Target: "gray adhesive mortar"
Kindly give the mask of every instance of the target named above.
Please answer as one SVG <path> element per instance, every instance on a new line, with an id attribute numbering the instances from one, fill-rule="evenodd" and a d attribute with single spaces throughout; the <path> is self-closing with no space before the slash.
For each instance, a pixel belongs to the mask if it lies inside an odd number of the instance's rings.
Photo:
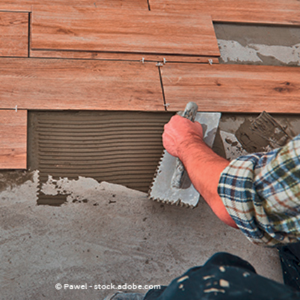
<path id="1" fill-rule="evenodd" d="M 251 124 L 260 115 L 256 114 L 246 114 L 240 115 L 229 113 L 223 113 L 219 125 L 219 127 L 213 148 L 214 151 L 221 156 L 230 160 L 237 157 L 248 153 L 243 147 L 236 137 L 236 133 L 239 128 L 247 132 L 250 129 L 243 125 L 246 121 Z M 291 138 L 299 134 L 300 134 L 300 120 L 299 116 L 295 115 L 279 114 L 270 114 L 286 132 Z M 265 140 L 256 139 L 255 142 L 257 149 L 264 151 L 268 145 Z"/>
<path id="2" fill-rule="evenodd" d="M 240 125 L 240 126 L 236 132 L 235 135 L 237 139 L 245 150 L 250 153 L 261 152 L 267 152 L 273 149 L 281 147 L 288 143 L 292 137 L 288 135 L 284 128 L 269 114 L 263 111 L 256 119 L 252 121 L 245 119 L 244 123 Z"/>
<path id="3" fill-rule="evenodd" d="M 233 24 L 215 23 L 214 26 L 219 46 L 221 56 L 220 61 L 222 63 L 235 64 L 250 64 L 267 65 L 290 66 L 300 66 L 300 27 L 284 26 L 252 25 L 248 24 Z"/>
<path id="4" fill-rule="evenodd" d="M 90 177 L 100 181 L 106 180 L 112 183 L 121 184 L 131 188 L 146 192 L 148 190 L 163 149 L 161 138 L 163 127 L 173 114 L 169 113 L 129 112 L 97 112 L 93 111 L 87 112 L 29 112 L 29 169 L 39 169 L 40 189 L 38 204 L 60 205 L 66 201 L 66 194 L 61 192 L 52 195 L 43 193 L 42 186 L 51 175 L 56 181 L 60 178 L 76 179 L 80 177 Z"/>

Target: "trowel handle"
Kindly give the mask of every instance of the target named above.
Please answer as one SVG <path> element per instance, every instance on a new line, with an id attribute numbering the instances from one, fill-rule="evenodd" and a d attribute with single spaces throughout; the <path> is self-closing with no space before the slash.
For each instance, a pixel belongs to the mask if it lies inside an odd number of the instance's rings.
<path id="1" fill-rule="evenodd" d="M 181 161 L 177 158 L 176 159 L 176 167 L 172 178 L 171 185 L 174 188 L 181 188 L 182 177 L 185 171 L 184 167 Z M 193 102 L 189 102 L 186 106 L 182 116 L 194 122 L 197 112 L 198 108 L 197 104 Z"/>
<path id="2" fill-rule="evenodd" d="M 193 102 L 189 102 L 186 106 L 184 111 L 182 117 L 186 118 L 194 122 L 198 109 L 198 108 L 197 104 Z"/>

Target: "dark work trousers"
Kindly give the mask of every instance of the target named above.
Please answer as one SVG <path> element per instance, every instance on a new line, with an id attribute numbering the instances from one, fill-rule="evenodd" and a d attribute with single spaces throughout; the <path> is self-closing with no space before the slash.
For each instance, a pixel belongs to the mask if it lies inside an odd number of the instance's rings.
<path id="1" fill-rule="evenodd" d="M 285 284 L 290 286 L 300 291 L 300 243 L 297 243 L 293 244 L 289 244 L 284 246 L 278 247 L 281 263 L 282 268 L 283 272 L 283 276 Z"/>
<path id="2" fill-rule="evenodd" d="M 201 267 L 196 267 L 189 269 L 186 273 L 175 279 L 167 286 L 162 287 L 160 290 L 149 290 L 143 300 L 193 300 L 216 299 L 221 300 L 225 299 L 254 300 L 261 299 L 268 300 L 275 299 L 277 300 L 300 299 L 300 292 L 290 286 L 282 284 L 258 275 L 253 267 L 247 262 L 236 256 L 226 253 L 216 253 Z"/>

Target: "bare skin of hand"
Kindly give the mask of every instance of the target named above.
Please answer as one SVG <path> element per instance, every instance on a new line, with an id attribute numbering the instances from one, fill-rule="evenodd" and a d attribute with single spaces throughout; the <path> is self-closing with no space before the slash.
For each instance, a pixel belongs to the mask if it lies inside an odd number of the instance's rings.
<path id="1" fill-rule="evenodd" d="M 227 160 L 214 153 L 212 149 L 207 146 L 203 140 L 203 132 L 201 124 L 197 122 L 192 122 L 187 119 L 177 115 L 174 115 L 164 128 L 163 139 L 163 144 L 166 150 L 172 155 L 179 158 L 182 162 L 187 171 L 192 182 L 197 191 L 201 194 L 213 211 L 223 222 L 232 227 L 237 228 L 237 226 L 228 213 L 217 191 L 219 180 L 221 173 L 229 164 Z"/>

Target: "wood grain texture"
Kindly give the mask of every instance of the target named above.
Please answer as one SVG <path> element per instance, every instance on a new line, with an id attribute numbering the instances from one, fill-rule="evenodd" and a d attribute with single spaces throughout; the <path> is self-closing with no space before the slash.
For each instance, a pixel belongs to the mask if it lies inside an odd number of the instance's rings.
<path id="1" fill-rule="evenodd" d="M 297 0 L 182 0 L 178 1 L 168 0 L 150 0 L 151 11 L 188 12 L 192 14 L 207 14 L 211 15 L 213 21 L 224 22 L 250 23 L 265 24 L 300 25 L 300 2 Z"/>
<path id="2" fill-rule="evenodd" d="M 164 54 L 175 55 L 218 56 L 220 55 L 218 46 L 210 16 L 206 15 L 193 16 L 181 14 L 172 14 L 137 10 L 135 11 L 121 10 L 99 9 L 98 10 L 80 7 L 57 7 L 56 12 L 49 11 L 49 7 L 41 6 L 37 6 L 33 8 L 32 21 L 32 36 L 31 45 L 33 50 L 71 50 L 88 51 L 130 53 L 164 55 Z"/>
<path id="3" fill-rule="evenodd" d="M 20 13 L 4 12 L 0 12 L 0 56 L 11 56 L 28 57 L 28 26 L 29 18 L 28 13 Z"/>
<path id="4" fill-rule="evenodd" d="M 32 8 L 32 3 L 35 1 L 33 0 L 1 0 L 0 5 L 0 11 L 22 12 L 30 12 Z"/>
<path id="5" fill-rule="evenodd" d="M 18 112 L 6 110 L 0 110 L 0 169 L 27 169 L 27 111 L 18 111 Z"/>
<path id="6" fill-rule="evenodd" d="M 70 51 L 34 50 L 30 50 L 30 57 L 49 58 L 60 58 L 83 59 L 111 60 L 118 60 L 141 61 L 144 57 L 144 61 L 149 62 L 164 62 L 164 57 L 166 60 L 166 62 L 179 62 L 202 63 L 209 63 L 210 59 L 214 64 L 219 63 L 219 59 L 216 57 L 187 56 L 171 55 L 144 54 L 126 53 L 120 53 L 96 52 Z"/>
<path id="7" fill-rule="evenodd" d="M 84 7 L 97 8 L 111 8 L 124 9 L 122 8 L 129 9 L 137 9 L 148 10 L 148 5 L 147 0 L 54 0 L 50 1 L 46 0 L 1 0 L 0 5 L 0 10 L 5 11 L 26 11 L 31 12 L 34 5 L 46 5 L 50 7 L 58 5 L 76 5 Z"/>
<path id="8" fill-rule="evenodd" d="M 168 64 L 161 68 L 162 78 L 166 102 L 169 106 L 168 111 L 176 111 L 184 109 L 187 100 L 197 102 L 200 111 L 241 112 L 261 112 L 265 110 L 270 113 L 300 113 L 300 83 L 299 68 L 291 67 L 257 66 L 235 65 L 212 65 L 178 64 Z"/>
<path id="9" fill-rule="evenodd" d="M 152 63 L 139 64 L 137 63 L 88 60 L 22 59 L 7 58 L 5 59 L 0 59 L 1 70 L 0 75 L 0 108 L 13 109 L 17 104 L 19 109 L 42 109 L 57 110 L 61 109 L 70 110 L 103 110 L 164 111 L 162 92 L 158 68 Z"/>

